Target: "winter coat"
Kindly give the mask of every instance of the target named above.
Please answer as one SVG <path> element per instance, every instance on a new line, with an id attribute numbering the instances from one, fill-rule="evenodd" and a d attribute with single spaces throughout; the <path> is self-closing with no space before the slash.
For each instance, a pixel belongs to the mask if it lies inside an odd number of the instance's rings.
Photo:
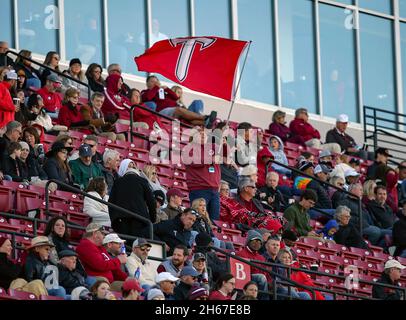
<path id="1" fill-rule="evenodd" d="M 334 241 L 338 244 L 345 245 L 343 246 L 350 247 L 355 247 L 357 248 L 368 249 L 368 247 L 358 230 L 354 225 L 350 224 L 349 224 L 345 226 L 341 225 L 339 226 L 339 230 L 335 233 L 334 237 Z"/>
<path id="2" fill-rule="evenodd" d="M 99 202 L 89 198 L 90 197 L 84 197 L 84 203 L 83 212 L 90 216 L 93 223 L 97 223 L 103 226 L 111 227 L 111 223 L 109 214 L 109 210 L 108 206 Z M 108 201 L 109 197 L 106 195 L 103 199 L 98 192 L 94 191 L 90 191 L 88 194 L 105 201 Z"/>
<path id="3" fill-rule="evenodd" d="M 7 257 L 6 253 L 1 252 L 0 255 L 0 287 L 6 289 L 6 291 L 9 287 L 11 282 L 19 277 L 20 274 L 22 269 L 20 265 L 15 263 Z"/>
<path id="4" fill-rule="evenodd" d="M 48 260 L 46 260 L 42 261 L 36 253 L 30 252 L 27 257 L 24 266 L 24 271 L 25 275 L 24 279 L 28 282 L 30 282 L 34 280 L 40 280 L 44 281 L 51 271 L 50 267 L 57 267 Z"/>
<path id="5" fill-rule="evenodd" d="M 271 207 L 273 211 L 278 212 L 283 212 L 283 210 L 287 207 L 287 203 L 282 193 L 278 188 L 275 189 L 265 186 L 259 190 L 259 194 L 264 193 L 266 194 L 265 198 L 260 200 L 266 201 L 268 204 L 267 199 L 272 196 L 274 199 L 273 203 L 267 205 Z"/>
<path id="6" fill-rule="evenodd" d="M 292 271 L 290 278 L 291 280 L 303 285 L 310 287 L 317 287 L 311 279 L 310 275 L 305 273 L 301 271 Z M 324 296 L 318 291 L 314 291 L 315 295 L 315 300 L 325 300 Z M 303 292 L 307 292 L 312 298 L 312 294 L 311 291 L 305 290 L 298 288 L 297 290 L 300 292 L 305 291 Z"/>
<path id="7" fill-rule="evenodd" d="M 73 177 L 75 183 L 86 189 L 91 179 L 98 177 L 102 177 L 103 175 L 100 166 L 92 162 L 88 165 L 84 164 L 80 158 L 78 158 L 78 159 L 70 161 L 69 164 L 71 168 Z"/>
<path id="8" fill-rule="evenodd" d="M 81 106 L 78 104 L 74 106 L 71 102 L 67 102 L 69 103 L 63 105 L 60 110 L 58 116 L 58 123 L 67 127 L 70 129 L 73 128 L 80 129 L 80 131 L 88 135 L 93 133 L 89 128 L 89 120 L 85 120 L 81 112 Z"/>
<path id="9" fill-rule="evenodd" d="M 395 216 L 392 210 L 386 203 L 382 206 L 375 200 L 372 201 L 369 201 L 366 206 L 374 223 L 374 225 L 382 229 L 389 229 L 393 227 L 395 220 Z"/>
<path id="10" fill-rule="evenodd" d="M 301 119 L 295 118 L 295 119 L 291 121 L 289 127 L 294 137 L 298 136 L 302 137 L 304 142 L 306 142 L 312 139 L 320 139 L 320 134 L 318 130 L 314 128 L 311 124 Z"/>
<path id="11" fill-rule="evenodd" d="M 107 77 L 106 82 L 106 88 L 104 88 L 105 99 L 102 108 L 103 113 L 107 115 L 112 114 L 118 113 L 120 119 L 130 120 L 130 109 L 131 103 L 126 96 L 123 95 L 119 92 L 118 83 L 122 76 L 116 74 L 112 74 Z M 127 105 L 128 107 L 124 106 Z"/>
<path id="12" fill-rule="evenodd" d="M 188 296 L 189 292 L 192 287 L 192 286 L 182 281 L 180 281 L 180 283 L 174 288 L 174 292 L 175 300 L 181 301 L 188 300 Z"/>
<path id="13" fill-rule="evenodd" d="M 0 83 L 0 129 L 6 126 L 9 122 L 14 120 L 15 114 L 15 106 L 13 103 L 12 96 L 11 98 L 10 90 L 11 86 L 9 82 L 4 81 Z"/>
<path id="14" fill-rule="evenodd" d="M 359 220 L 361 216 L 361 214 L 359 210 L 358 200 L 354 197 L 348 196 L 338 203 L 338 205 L 342 205 L 347 206 L 350 210 L 351 208 L 351 215 L 350 224 L 353 225 L 359 230 Z M 372 221 L 368 212 L 363 204 L 362 203 L 361 210 L 362 210 L 363 228 L 367 228 L 371 225 Z"/>
<path id="15" fill-rule="evenodd" d="M 288 220 L 289 224 L 288 228 L 295 232 L 296 232 L 297 236 L 306 236 L 313 229 L 310 225 L 310 217 L 308 213 L 300 204 L 296 202 L 290 206 L 286 209 L 283 216 Z"/>
<path id="16" fill-rule="evenodd" d="M 352 148 L 353 148 L 357 145 L 355 141 L 351 136 L 346 133 L 342 134 L 343 133 L 338 132 L 337 128 L 332 128 L 334 129 L 329 130 L 326 135 L 326 143 L 336 143 L 340 145 L 341 149 L 341 151 L 347 151 L 347 149 Z"/>
<path id="17" fill-rule="evenodd" d="M 167 207 L 162 211 L 165 212 L 167 214 L 168 218 L 169 219 L 173 219 L 177 216 L 183 212 L 183 211 L 182 207 L 176 208 L 171 207 L 168 203 Z"/>
<path id="18" fill-rule="evenodd" d="M 47 174 L 49 179 L 54 179 L 68 184 L 73 185 L 73 179 L 70 173 L 70 172 L 65 171 L 61 168 L 59 166 L 57 161 L 55 157 L 51 157 L 53 158 L 50 158 L 44 163 L 43 168 L 46 173 Z"/>
<path id="19" fill-rule="evenodd" d="M 256 260 L 264 262 L 266 262 L 265 257 L 260 254 L 256 251 L 252 251 L 248 246 L 246 246 L 242 248 L 236 254 L 241 258 L 247 259 L 250 260 Z M 273 280 L 272 279 L 268 273 L 264 271 L 260 270 L 255 267 L 251 266 L 251 275 L 256 274 L 262 274 L 266 276 L 269 281 Z"/>
<path id="20" fill-rule="evenodd" d="M 323 239 L 332 240 L 334 240 L 334 236 L 329 235 L 329 231 L 333 228 L 335 228 L 337 231 L 339 228 L 339 226 L 336 220 L 332 219 L 327 222 L 322 230 L 316 232 L 319 234 L 321 234 L 323 235 Z"/>
<path id="21" fill-rule="evenodd" d="M 11 158 L 10 156 L 5 156 L 7 157 L 3 158 L 2 165 L 2 170 L 4 175 L 9 175 L 12 179 L 13 181 L 17 182 L 21 182 L 25 180 L 28 180 L 28 171 L 23 170 L 23 167 L 20 159 L 16 158 L 16 159 Z"/>
<path id="22" fill-rule="evenodd" d="M 90 276 L 98 276 L 107 278 L 110 283 L 117 281 L 123 281 L 129 276 L 121 271 L 121 264 L 119 258 L 111 258 L 106 250 L 103 246 L 97 246 L 88 239 L 84 238 L 80 242 L 76 249 L 79 258 L 86 272 Z"/>
<path id="23" fill-rule="evenodd" d="M 37 93 L 43 98 L 44 104 L 44 109 L 48 112 L 56 112 L 62 108 L 62 102 L 61 98 L 58 93 L 54 92 L 49 92 L 47 88 L 43 86 Z"/>
<path id="24" fill-rule="evenodd" d="M 129 172 L 115 181 L 109 197 L 109 202 L 120 206 L 149 220 L 154 223 L 156 219 L 156 203 L 148 183 L 145 179 L 134 173 Z M 125 218 L 135 219 L 133 217 L 115 209 L 111 208 L 109 211 L 110 219 L 113 225 L 116 219 Z M 134 222 L 139 230 L 145 229 L 146 225 L 140 221 L 134 221 Z"/>
<path id="25" fill-rule="evenodd" d="M 289 127 L 284 124 L 276 123 L 278 122 L 274 122 L 270 124 L 269 128 L 269 132 L 273 135 L 275 135 L 282 139 L 283 143 L 290 142 L 294 143 L 305 146 L 302 136 L 293 136 Z"/>
<path id="26" fill-rule="evenodd" d="M 398 221 L 396 221 L 393 227 L 393 233 L 392 231 L 393 237 L 393 245 L 397 246 L 396 247 L 396 250 L 394 254 L 396 256 L 400 255 L 406 248 L 406 216 L 402 215 L 403 216 L 400 216 Z"/>
<path id="27" fill-rule="evenodd" d="M 377 299 L 386 300 L 401 300 L 401 299 L 403 295 L 403 291 L 399 289 L 389 288 L 381 286 L 374 284 L 372 290 L 372 297 Z M 388 274 L 382 273 L 381 278 L 376 282 L 384 284 L 388 285 L 397 286 L 401 287 L 399 283 L 394 283 L 390 278 Z M 402 298 L 405 299 L 405 297 Z"/>
<path id="28" fill-rule="evenodd" d="M 154 234 L 158 240 L 165 242 L 170 248 L 169 252 L 166 255 L 171 256 L 176 245 L 181 244 L 190 248 L 189 242 L 191 237 L 191 231 L 184 229 L 184 226 L 178 215 L 175 218 L 158 223 L 154 225 Z"/>
<path id="29" fill-rule="evenodd" d="M 284 152 L 284 145 L 281 139 L 277 136 L 271 136 L 269 139 L 269 149 L 274 157 L 274 160 L 283 164 L 288 165 L 289 165 L 288 160 L 285 153 Z M 273 163 L 272 168 L 277 172 L 281 174 L 290 174 L 291 172 L 290 170 L 278 165 Z M 279 143 L 279 149 L 274 149 L 271 145 L 271 140 L 272 138 L 277 139 Z"/>
<path id="30" fill-rule="evenodd" d="M 313 180 L 307 185 L 307 189 L 310 189 L 316 192 L 318 200 L 315 206 L 316 207 L 322 209 L 331 209 L 332 207 L 332 203 L 328 195 L 327 190 L 327 186 L 322 185 L 322 184 L 315 180 Z"/>
<path id="31" fill-rule="evenodd" d="M 72 290 L 80 286 L 85 286 L 86 288 L 85 277 L 86 279 L 86 274 L 80 272 L 76 269 L 72 271 L 68 269 L 61 264 L 58 264 L 59 278 L 59 285 L 65 288 L 67 294 L 71 294 Z"/>
<path id="32" fill-rule="evenodd" d="M 48 237 L 50 243 L 55 245 L 55 247 L 51 248 L 49 257 L 49 261 L 55 265 L 59 264 L 59 255 L 58 257 L 59 252 L 63 251 L 64 250 L 74 250 L 74 248 L 68 241 L 52 232 Z"/>

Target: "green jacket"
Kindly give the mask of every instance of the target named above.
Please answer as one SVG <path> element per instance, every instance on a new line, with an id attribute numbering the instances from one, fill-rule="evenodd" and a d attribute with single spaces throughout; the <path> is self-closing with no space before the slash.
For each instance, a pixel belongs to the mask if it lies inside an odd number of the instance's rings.
<path id="1" fill-rule="evenodd" d="M 289 221 L 289 225 L 291 230 L 296 232 L 298 236 L 305 236 L 313 229 L 310 225 L 310 217 L 306 210 L 296 202 L 285 210 L 284 217 Z"/>
<path id="2" fill-rule="evenodd" d="M 71 168 L 73 177 L 74 177 L 74 183 L 79 184 L 83 189 L 87 188 L 88 185 L 91 179 L 98 177 L 103 176 L 103 174 L 101 168 L 96 164 L 92 162 L 89 166 L 85 165 L 81 160 L 79 157 L 78 159 L 70 161 L 69 164 Z"/>

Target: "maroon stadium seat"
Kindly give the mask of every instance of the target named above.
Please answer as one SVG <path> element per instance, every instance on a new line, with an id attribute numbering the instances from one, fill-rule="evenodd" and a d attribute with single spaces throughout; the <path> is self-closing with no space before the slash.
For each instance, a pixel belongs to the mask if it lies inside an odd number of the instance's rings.
<path id="1" fill-rule="evenodd" d="M 9 289 L 9 295 L 12 297 L 14 297 L 20 300 L 37 300 L 36 296 L 32 293 L 21 291 L 13 289 Z"/>

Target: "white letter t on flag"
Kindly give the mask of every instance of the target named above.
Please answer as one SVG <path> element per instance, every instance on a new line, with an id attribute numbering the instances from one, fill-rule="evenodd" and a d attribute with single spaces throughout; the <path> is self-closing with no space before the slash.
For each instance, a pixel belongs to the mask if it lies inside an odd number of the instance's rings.
<path id="1" fill-rule="evenodd" d="M 210 38 L 198 37 L 200 38 L 187 39 L 183 39 L 179 38 L 175 39 L 171 39 L 169 40 L 172 46 L 175 47 L 179 44 L 183 45 L 182 46 L 178 59 L 176 67 L 176 76 L 179 81 L 182 82 L 187 78 L 189 67 L 195 47 L 199 43 L 201 46 L 200 52 L 206 49 L 216 42 L 216 38 Z"/>

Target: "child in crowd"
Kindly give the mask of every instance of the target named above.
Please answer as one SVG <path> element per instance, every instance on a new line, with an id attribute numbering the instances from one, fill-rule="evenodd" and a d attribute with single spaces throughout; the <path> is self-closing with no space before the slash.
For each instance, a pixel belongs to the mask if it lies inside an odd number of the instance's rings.
<path id="1" fill-rule="evenodd" d="M 339 226 L 336 220 L 333 219 L 328 221 L 322 230 L 317 231 L 317 233 L 321 235 L 324 240 L 330 241 L 334 241 L 334 234 L 338 231 L 339 227 Z"/>

